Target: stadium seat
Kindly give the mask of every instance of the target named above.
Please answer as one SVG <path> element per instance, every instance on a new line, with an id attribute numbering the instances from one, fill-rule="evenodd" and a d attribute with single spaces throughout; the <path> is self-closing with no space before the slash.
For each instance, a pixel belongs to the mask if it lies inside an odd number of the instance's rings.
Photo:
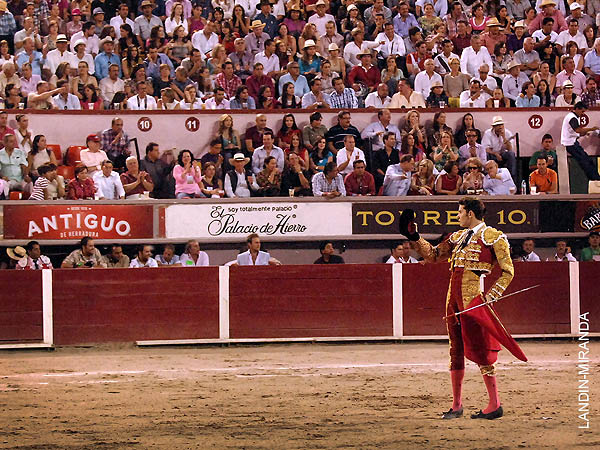
<path id="1" fill-rule="evenodd" d="M 68 166 L 62 165 L 64 166 L 58 166 L 57 169 L 57 174 L 63 176 L 64 179 L 67 180 L 73 179 L 75 177 L 74 172 L 74 167 L 72 166 Z"/>
<path id="2" fill-rule="evenodd" d="M 16 191 L 11 191 L 9 194 L 9 199 L 12 200 L 18 200 L 22 199 L 22 192 Z"/>
<path id="3" fill-rule="evenodd" d="M 47 149 L 51 150 L 55 156 L 57 164 L 58 165 L 62 164 L 63 160 L 63 157 L 61 148 L 59 144 L 47 144 Z"/>
<path id="4" fill-rule="evenodd" d="M 75 166 L 79 163 L 81 162 L 80 155 L 81 150 L 88 148 L 85 146 L 71 146 L 67 149 L 66 156 L 66 163 L 70 166 Z"/>

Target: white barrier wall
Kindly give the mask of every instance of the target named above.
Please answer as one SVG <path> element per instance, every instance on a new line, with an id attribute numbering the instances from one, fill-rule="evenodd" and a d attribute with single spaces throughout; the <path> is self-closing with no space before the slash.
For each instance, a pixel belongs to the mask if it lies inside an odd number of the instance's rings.
<path id="1" fill-rule="evenodd" d="M 145 147 L 150 141 L 159 143 L 161 150 L 189 148 L 197 157 L 206 152 L 208 143 L 216 134 L 218 127 L 218 120 L 224 111 L 118 111 L 118 116 L 123 118 L 125 130 L 131 138 L 137 138 L 142 158 L 145 153 Z M 521 156 L 529 156 L 538 149 L 543 135 L 550 132 L 558 145 L 562 121 L 568 110 L 563 109 L 526 108 L 522 109 L 488 110 L 468 109 L 446 109 L 447 124 L 454 129 L 458 128 L 465 113 L 470 112 L 474 115 L 476 127 L 483 132 L 490 127 L 493 117 L 500 114 L 506 123 L 506 128 L 514 133 L 519 133 Z M 64 152 L 69 145 L 85 145 L 85 139 L 88 134 L 101 131 L 110 127 L 111 120 L 117 111 L 77 112 L 62 111 L 58 112 L 28 111 L 32 135 L 43 134 L 47 137 L 48 143 L 61 145 Z M 278 110 L 268 113 L 268 126 L 277 133 L 280 129 L 283 115 L 288 112 L 293 112 L 300 129 L 308 123 L 311 111 L 299 110 Z M 254 124 L 256 111 L 237 111 L 226 112 L 233 116 L 235 129 L 243 136 L 246 129 Z M 352 114 L 352 124 L 362 131 L 369 123 L 377 120 L 377 112 L 373 110 L 354 110 Z M 600 154 L 598 136 L 584 138 L 580 141 L 589 154 Z M 321 111 L 324 117 L 323 124 L 329 128 L 337 123 L 337 110 Z M 392 123 L 401 126 L 404 122 L 406 110 L 393 110 Z M 426 124 L 432 120 L 436 110 L 423 110 L 421 122 Z M 592 125 L 598 125 L 598 110 L 586 112 Z M 10 115 L 9 126 L 16 127 L 14 116 Z"/>

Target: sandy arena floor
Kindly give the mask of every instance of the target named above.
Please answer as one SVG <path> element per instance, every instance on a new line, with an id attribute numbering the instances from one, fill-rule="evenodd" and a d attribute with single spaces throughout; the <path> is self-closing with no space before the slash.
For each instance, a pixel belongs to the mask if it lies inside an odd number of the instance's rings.
<path id="1" fill-rule="evenodd" d="M 517 361 L 504 350 L 500 354 L 499 385 L 506 416 L 496 421 L 473 420 L 467 417 L 450 421 L 439 420 L 439 414 L 451 405 L 446 343 L 315 345 L 309 344 L 245 347 L 59 349 L 53 352 L 0 352 L 0 448 L 39 449 L 284 449 L 310 449 L 519 448 L 600 448 L 599 422 L 600 386 L 600 360 L 594 350 L 598 342 L 591 342 L 591 425 L 585 433 L 578 429 L 577 394 L 578 378 L 576 368 L 577 342 L 526 342 L 521 345 L 531 361 L 526 364 Z M 465 380 L 464 405 L 469 414 L 485 406 L 487 397 L 477 367 L 470 363 Z"/>

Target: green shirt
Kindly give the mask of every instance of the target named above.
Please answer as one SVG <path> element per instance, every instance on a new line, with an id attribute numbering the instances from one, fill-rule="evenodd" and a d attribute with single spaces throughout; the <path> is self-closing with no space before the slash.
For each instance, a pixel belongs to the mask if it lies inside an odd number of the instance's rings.
<path id="1" fill-rule="evenodd" d="M 537 158 L 540 156 L 551 156 L 554 160 L 552 165 L 549 164 L 548 167 L 556 171 L 558 170 L 557 152 L 553 150 L 548 151 L 546 151 L 541 150 L 534 152 L 529 161 L 529 167 L 537 167 Z"/>
<path id="2" fill-rule="evenodd" d="M 587 247 L 582 250 L 581 255 L 581 261 L 592 261 L 594 260 L 594 256 L 600 256 L 600 247 L 596 249 L 590 248 L 592 247 Z"/>

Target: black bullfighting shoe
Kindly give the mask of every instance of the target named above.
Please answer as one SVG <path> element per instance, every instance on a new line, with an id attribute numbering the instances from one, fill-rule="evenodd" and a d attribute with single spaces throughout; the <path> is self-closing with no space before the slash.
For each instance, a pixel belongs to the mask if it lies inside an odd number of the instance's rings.
<path id="1" fill-rule="evenodd" d="M 491 420 L 499 418 L 503 416 L 503 409 L 501 405 L 498 409 L 489 413 L 484 413 L 480 410 L 478 413 L 470 415 L 472 419 L 486 419 Z"/>
<path id="2" fill-rule="evenodd" d="M 442 418 L 443 419 L 454 419 L 459 418 L 463 416 L 463 407 L 461 407 L 461 408 L 455 411 L 451 408 L 446 412 L 443 413 Z"/>

